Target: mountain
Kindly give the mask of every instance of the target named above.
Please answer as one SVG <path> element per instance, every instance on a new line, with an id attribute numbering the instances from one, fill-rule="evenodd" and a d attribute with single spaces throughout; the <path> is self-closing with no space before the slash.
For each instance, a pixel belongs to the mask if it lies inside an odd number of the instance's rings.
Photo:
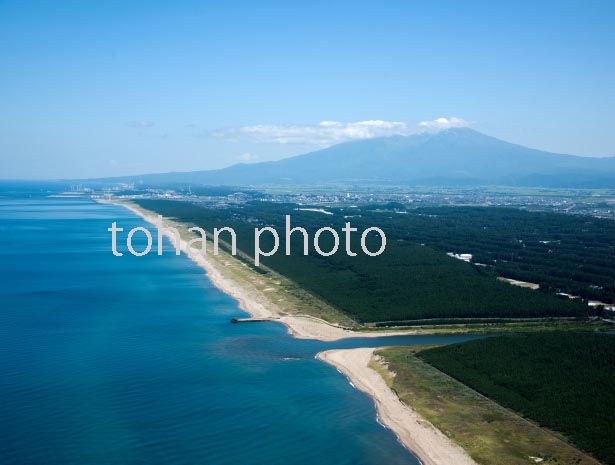
<path id="1" fill-rule="evenodd" d="M 216 185 L 363 183 L 425 185 L 486 185 L 565 187 L 615 187 L 615 157 L 595 158 L 550 153 L 506 142 L 480 133 L 468 128 L 455 128 L 435 133 L 424 133 L 408 136 L 397 136 L 348 142 L 317 151 L 277 161 L 252 164 L 239 164 L 220 170 L 157 174 L 105 179 L 104 181 L 144 182 L 148 184 L 182 182 Z"/>

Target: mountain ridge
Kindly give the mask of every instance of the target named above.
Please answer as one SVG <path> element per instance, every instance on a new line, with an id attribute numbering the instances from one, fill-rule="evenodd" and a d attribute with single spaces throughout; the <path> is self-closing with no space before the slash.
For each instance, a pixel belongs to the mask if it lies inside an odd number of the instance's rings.
<path id="1" fill-rule="evenodd" d="M 546 152 L 503 141 L 468 128 L 453 128 L 435 133 L 426 132 L 407 136 L 394 136 L 345 142 L 323 149 L 276 161 L 247 164 L 240 163 L 218 170 L 167 173 L 97 179 L 102 182 L 126 182 L 159 183 L 187 182 L 214 185 L 232 185 L 362 183 L 424 185 L 495 185 L 561 187 L 615 187 L 615 157 L 596 158 Z"/>

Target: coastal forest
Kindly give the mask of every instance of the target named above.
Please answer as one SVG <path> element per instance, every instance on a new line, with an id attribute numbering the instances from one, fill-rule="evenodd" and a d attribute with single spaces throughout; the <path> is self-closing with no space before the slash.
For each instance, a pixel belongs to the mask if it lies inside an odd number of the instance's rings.
<path id="1" fill-rule="evenodd" d="M 208 231 L 226 226 L 236 230 L 238 248 L 252 257 L 254 249 L 254 227 L 273 226 L 280 235 L 280 251 L 269 257 L 261 257 L 261 263 L 290 279 L 327 302 L 345 312 L 358 322 L 391 325 L 435 319 L 441 322 L 455 321 L 460 318 L 489 319 L 564 317 L 586 317 L 602 312 L 579 300 L 555 296 L 554 290 L 592 293 L 594 283 L 606 298 L 613 287 L 611 272 L 607 265 L 615 240 L 615 228 L 611 239 L 594 221 L 553 214 L 535 214 L 506 209 L 444 208 L 422 209 L 407 211 L 399 206 L 342 207 L 310 210 L 301 205 L 253 201 L 244 204 L 208 206 L 181 201 L 137 200 L 142 207 Z M 292 235 L 290 256 L 285 256 L 285 216 L 290 214 L 292 227 L 301 226 L 309 232 L 310 241 L 317 229 L 327 226 L 337 230 L 341 239 L 339 252 L 326 258 L 317 254 L 310 242 L 308 255 L 303 255 L 302 234 Z M 351 258 L 344 251 L 344 235 L 340 230 L 347 221 L 360 231 L 351 235 L 350 248 L 358 252 L 361 231 L 373 225 L 383 229 L 387 237 L 386 251 L 375 258 L 361 253 Z M 538 291 L 518 287 L 496 280 L 501 275 L 549 283 Z M 449 256 L 444 252 L 473 253 L 484 266 L 477 266 Z M 320 242 L 322 250 L 330 250 L 334 244 L 330 234 L 322 234 Z M 261 250 L 271 250 L 274 241 L 270 234 L 261 236 Z M 373 235 L 367 235 L 367 246 L 371 250 L 378 250 L 381 241 Z M 553 258 L 540 267 L 545 255 Z"/>
<path id="2" fill-rule="evenodd" d="M 482 394 L 515 411 L 527 418 L 564 435 L 575 445 L 607 464 L 615 464 L 615 425 L 612 415 L 615 410 L 615 338 L 614 334 L 554 332 L 491 337 L 458 344 L 453 344 L 420 351 L 417 356 L 424 361 Z"/>
<path id="3" fill-rule="evenodd" d="M 609 219 L 544 212 L 530 212 L 513 208 L 485 207 L 431 207 L 408 210 L 402 219 L 387 217 L 383 212 L 379 215 L 389 231 L 396 236 L 420 242 L 442 251 L 473 254 L 473 262 L 485 265 L 500 276 L 539 284 L 542 290 L 554 293 L 561 292 L 586 299 L 615 303 L 615 222 Z"/>

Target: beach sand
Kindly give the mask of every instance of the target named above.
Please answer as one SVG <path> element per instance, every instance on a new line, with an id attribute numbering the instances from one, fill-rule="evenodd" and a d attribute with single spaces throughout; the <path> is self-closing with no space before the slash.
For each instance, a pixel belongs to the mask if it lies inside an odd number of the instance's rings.
<path id="1" fill-rule="evenodd" d="M 401 443 L 419 457 L 422 463 L 426 465 L 475 465 L 476 463 L 463 449 L 455 444 L 439 430 L 404 403 L 402 403 L 392 389 L 390 389 L 381 375 L 368 365 L 373 358 L 374 348 L 359 348 L 357 349 L 331 350 L 322 352 L 317 355 L 318 358 L 334 366 L 349 379 L 353 386 L 367 394 L 374 399 L 380 422 L 395 433 Z"/>
<path id="2" fill-rule="evenodd" d="M 469 465 L 475 463 L 461 448 L 453 444 L 447 437 L 398 399 L 396 395 L 387 385 L 382 376 L 368 366 L 375 349 L 371 348 L 325 351 L 317 355 L 319 359 L 331 364 L 348 377 L 355 386 L 372 397 L 375 401 L 381 422 L 397 435 L 401 443 L 418 456 L 425 465 Z M 289 315 L 288 301 L 279 302 L 272 300 L 274 287 L 255 287 L 254 282 L 267 286 L 262 282 L 263 278 L 252 271 L 243 263 L 226 252 L 222 252 L 218 255 L 209 254 L 205 255 L 188 254 L 187 241 L 181 239 L 180 250 L 187 255 L 198 265 L 206 271 L 208 277 L 215 286 L 238 301 L 240 308 L 255 318 L 268 318 L 285 325 L 289 333 L 295 337 L 328 341 L 357 337 L 375 337 L 416 334 L 411 331 L 356 332 L 335 325 L 310 315 Z M 128 202 L 99 200 L 99 202 L 121 205 L 155 226 L 158 215 Z M 167 236 L 174 246 L 176 238 L 169 232 Z M 174 222 L 166 221 L 164 225 L 173 226 Z M 233 267 L 241 272 L 233 274 Z"/>
<path id="3" fill-rule="evenodd" d="M 216 287 L 239 302 L 239 307 L 254 318 L 267 318 L 285 325 L 291 335 L 297 338 L 331 341 L 347 338 L 360 337 L 375 337 L 407 335 L 419 334 L 415 331 L 390 331 L 358 332 L 347 329 L 310 315 L 294 315 L 287 302 L 274 301 L 274 292 L 272 287 L 259 288 L 247 279 L 237 279 L 245 277 L 247 273 L 252 273 L 255 280 L 263 280 L 261 276 L 252 271 L 236 258 L 226 252 L 220 251 L 219 256 L 209 252 L 205 255 L 189 254 L 186 240 L 181 239 L 180 250 L 206 271 L 207 276 Z M 130 202 L 118 200 L 107 200 L 95 199 L 100 203 L 113 204 L 123 206 L 152 225 L 157 225 L 158 214 L 152 211 L 146 210 Z M 176 240 L 175 236 L 169 232 L 165 231 L 165 235 L 174 246 Z M 173 222 L 165 219 L 164 226 L 175 226 Z M 233 267 L 243 269 L 241 274 L 233 273 Z"/>

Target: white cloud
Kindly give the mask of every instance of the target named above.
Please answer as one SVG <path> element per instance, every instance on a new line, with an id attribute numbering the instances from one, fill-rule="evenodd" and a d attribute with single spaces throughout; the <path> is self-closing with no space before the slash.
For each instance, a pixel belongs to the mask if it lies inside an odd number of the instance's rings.
<path id="1" fill-rule="evenodd" d="M 227 139 L 260 143 L 291 144 L 298 144 L 324 147 L 352 140 L 367 139 L 397 135 L 405 136 L 424 131 L 436 131 L 456 127 L 465 127 L 471 124 L 457 116 L 449 118 L 441 118 L 431 121 L 423 121 L 417 124 L 412 124 L 396 121 L 370 120 L 355 122 L 323 121 L 317 124 L 309 125 L 286 125 L 264 124 L 222 129 L 212 132 L 213 136 Z"/>
<path id="2" fill-rule="evenodd" d="M 250 153 L 244 153 L 236 157 L 240 160 L 244 162 L 250 162 L 254 161 L 258 159 L 258 156 L 254 154 Z"/>
<path id="3" fill-rule="evenodd" d="M 443 130 L 451 128 L 467 127 L 472 124 L 460 118 L 456 117 L 452 117 L 448 118 L 444 117 L 441 117 L 431 121 L 423 121 L 418 124 L 419 127 L 424 130 L 435 131 Z"/>
<path id="4" fill-rule="evenodd" d="M 246 140 L 253 142 L 287 144 L 298 144 L 326 146 L 351 140 L 372 138 L 395 135 L 406 135 L 414 132 L 413 128 L 402 122 L 374 120 L 346 123 L 335 121 L 323 121 L 314 125 L 255 125 L 224 129 L 214 132 L 213 135 L 217 137 Z"/>
<path id="5" fill-rule="evenodd" d="M 150 121 L 142 120 L 137 120 L 133 121 L 129 121 L 128 126 L 135 128 L 149 128 L 154 126 L 154 122 Z"/>

